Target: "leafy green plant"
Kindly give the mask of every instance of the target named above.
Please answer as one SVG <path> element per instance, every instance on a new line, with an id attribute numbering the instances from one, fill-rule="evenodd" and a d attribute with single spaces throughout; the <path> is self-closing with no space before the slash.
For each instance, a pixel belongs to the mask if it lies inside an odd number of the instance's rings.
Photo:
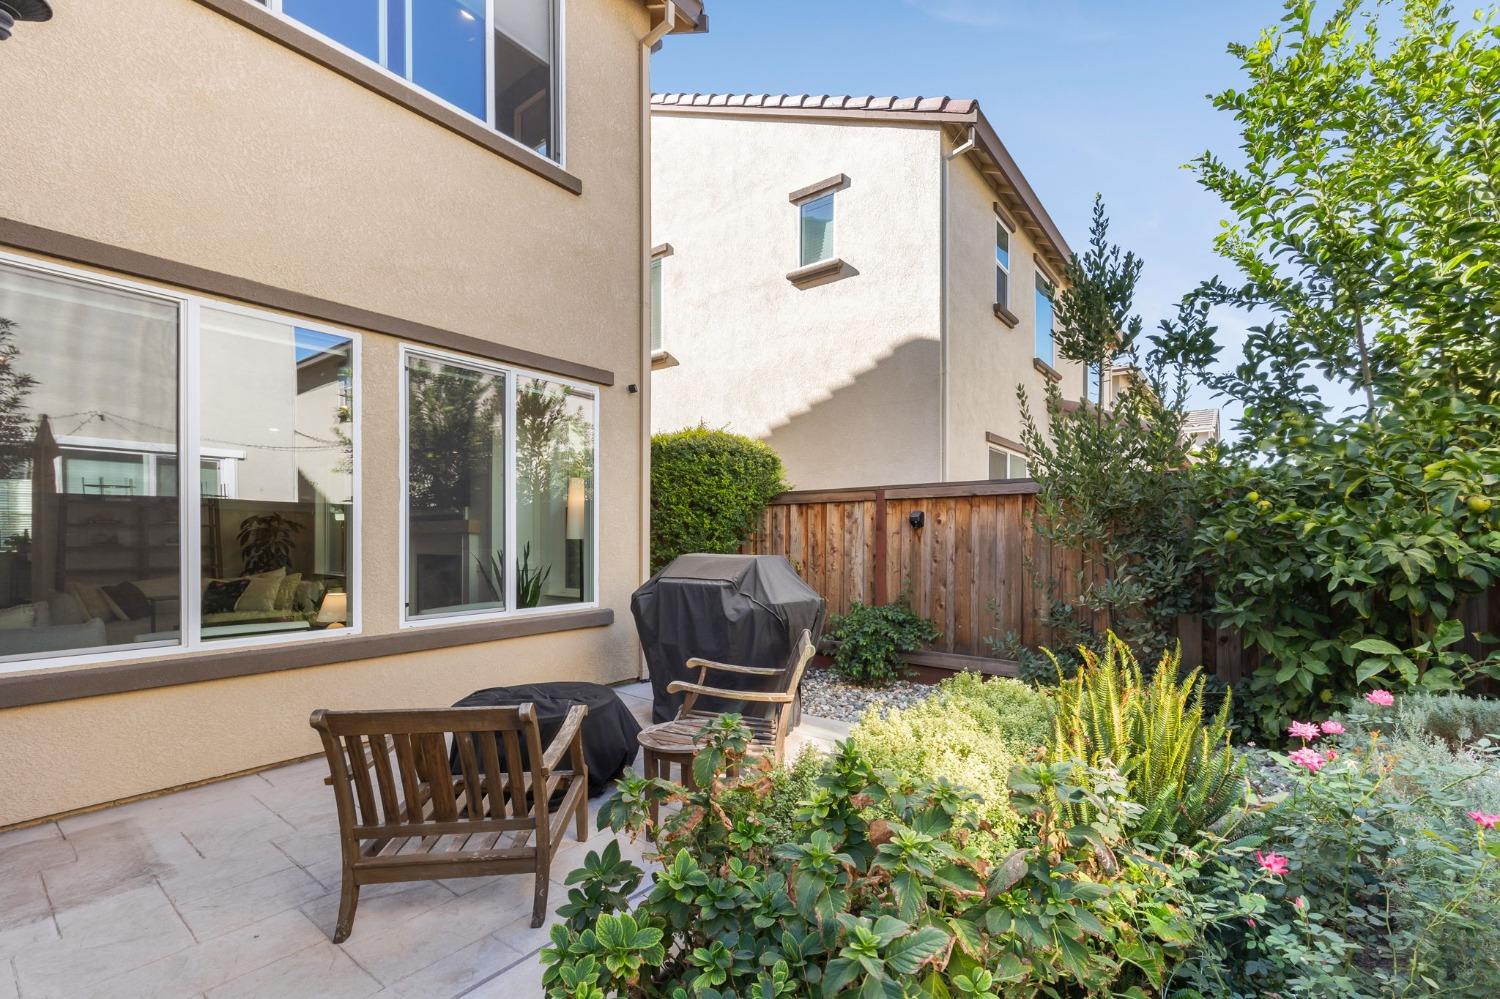
<path id="1" fill-rule="evenodd" d="M 1205 894 L 1257 896 L 1253 918 L 1219 924 L 1190 972 L 1201 981 L 1215 981 L 1222 995 L 1492 997 L 1500 988 L 1500 927 L 1492 917 L 1500 907 L 1500 844 L 1474 816 L 1485 816 L 1474 785 L 1494 778 L 1500 754 L 1487 743 L 1456 755 L 1432 741 L 1419 746 L 1372 737 L 1363 741 L 1351 732 L 1348 736 L 1321 736 L 1307 756 L 1279 758 L 1292 773 L 1290 794 L 1253 816 L 1238 847 L 1221 851 L 1222 870 L 1199 889 Z"/>
<path id="2" fill-rule="evenodd" d="M 985 831 L 973 841 L 983 857 L 992 859 L 1015 847 L 1021 820 L 1008 801 L 1011 770 L 1035 758 L 1051 730 L 1052 706 L 1047 694 L 1019 682 L 1002 678 L 986 679 L 975 673 L 962 673 L 940 684 L 937 693 L 909 708 L 867 713 L 849 734 L 852 741 L 876 769 L 900 774 L 906 779 L 932 781 L 944 778 L 980 796 L 977 806 Z"/>
<path id="3" fill-rule="evenodd" d="M 530 564 L 531 544 L 528 540 L 523 547 L 522 557 L 517 573 L 517 603 L 520 608 L 535 608 L 540 602 L 543 584 L 550 575 L 551 566 L 532 568 Z"/>
<path id="4" fill-rule="evenodd" d="M 1435 739 L 1452 752 L 1487 739 L 1500 745 L 1500 700 L 1457 694 L 1414 694 L 1398 698 L 1392 707 L 1380 708 L 1360 700 L 1345 718 L 1351 732 L 1379 733 L 1395 739 Z M 1494 777 L 1500 783 L 1500 771 Z"/>
<path id="5" fill-rule="evenodd" d="M 237 537 L 244 565 L 244 574 L 256 574 L 290 567 L 297 534 L 302 530 L 302 525 L 275 512 L 248 516 L 241 521 Z"/>
<path id="6" fill-rule="evenodd" d="M 833 648 L 834 666 L 843 678 L 854 683 L 873 686 L 883 686 L 905 675 L 903 655 L 918 651 L 941 636 L 931 622 L 913 612 L 905 600 L 885 605 L 867 605 L 855 601 L 846 614 L 833 617 L 828 624 L 824 638 Z"/>
<path id="7" fill-rule="evenodd" d="M 691 553 L 736 553 L 749 540 L 770 500 L 788 488 L 779 456 L 769 446 L 746 437 L 701 426 L 681 431 L 654 435 L 651 444 L 651 572 L 658 572 L 679 555 Z"/>
<path id="8" fill-rule="evenodd" d="M 1033 521 L 1037 536 L 1069 554 L 1069 570 L 1056 558 L 1048 571 L 1032 571 L 1046 591 L 1042 623 L 1056 635 L 1069 669 L 1076 665 L 1071 650 L 1081 646 L 1100 649 L 1105 631 L 1114 631 L 1153 657 L 1169 648 L 1178 615 L 1196 611 L 1201 601 L 1201 571 L 1192 544 L 1197 499 L 1190 479 L 1185 473 L 1194 444 L 1184 433 L 1189 365 L 1141 341 L 1142 319 L 1133 313 L 1135 289 L 1143 266 L 1141 260 L 1108 240 L 1109 222 L 1102 199 L 1097 199 L 1087 251 L 1070 259 L 1056 298 L 1054 340 L 1059 356 L 1083 365 L 1091 382 L 1084 406 L 1074 402 L 1073 389 L 1049 380 L 1040 414 L 1023 386 L 1017 387 L 1031 472 L 1039 487 Z M 1023 676 L 1046 679 L 1051 670 L 1013 636 L 991 636 L 988 644 L 1002 656 L 1022 662 Z M 1185 304 L 1177 321 L 1194 329 L 1207 329 L 1207 311 Z M 1122 386 L 1104 405 L 1100 379 Z M 1124 368 L 1123 379 L 1107 374 Z"/>
<path id="9" fill-rule="evenodd" d="M 1014 794 L 1036 830 L 1025 846 L 991 865 L 967 845 L 980 830 L 970 795 L 944 781 L 919 781 L 876 770 L 853 743 L 842 744 L 828 759 L 798 813 L 794 839 L 745 846 L 725 799 L 769 785 L 769 765 L 746 760 L 749 732 L 732 715 L 713 723 L 694 765 L 695 788 L 628 773 L 600 815 L 601 826 L 654 837 L 664 865 L 646 899 L 633 911 L 597 912 L 595 900 L 617 895 L 629 880 L 603 855 L 574 877 L 566 922 L 556 926 L 542 955 L 545 987 L 554 999 L 601 995 L 635 997 L 850 997 L 1147 996 L 1164 988 L 1170 969 L 1187 954 L 1197 932 L 1184 915 L 1189 868 L 1161 856 L 1143 857 L 1122 837 L 1123 784 L 1102 773 L 1076 783 L 1082 772 L 1072 763 L 1019 771 Z M 1102 822 L 1082 827 L 1065 824 L 1055 802 L 1090 803 Z M 656 825 L 650 820 L 651 803 L 679 806 Z"/>
<path id="10" fill-rule="evenodd" d="M 1204 684 L 1197 669 L 1182 678 L 1180 650 L 1165 654 L 1148 680 L 1130 648 L 1110 632 L 1102 655 L 1083 649 L 1083 665 L 1075 677 L 1058 685 L 1053 733 L 1046 755 L 1053 763 L 1076 759 L 1096 768 L 1116 768 L 1126 781 L 1129 797 L 1143 808 L 1131 827 L 1133 835 L 1151 840 L 1168 834 L 1179 841 L 1196 841 L 1246 801 L 1245 765 L 1230 746 L 1230 704 L 1227 698 L 1215 716 L 1205 716 Z M 1090 820 L 1087 810 L 1065 809 L 1079 823 Z"/>

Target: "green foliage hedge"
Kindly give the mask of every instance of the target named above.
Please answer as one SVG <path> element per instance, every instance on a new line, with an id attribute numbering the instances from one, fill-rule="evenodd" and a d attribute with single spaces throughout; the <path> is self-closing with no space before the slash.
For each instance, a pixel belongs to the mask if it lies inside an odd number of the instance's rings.
<path id="1" fill-rule="evenodd" d="M 904 600 L 896 603 L 872 606 L 855 601 L 849 611 L 830 620 L 824 638 L 836 644 L 833 656 L 835 669 L 847 680 L 854 683 L 876 686 L 884 685 L 907 674 L 902 655 L 917 651 L 939 638 L 940 632 L 926 619 L 916 614 Z"/>
<path id="2" fill-rule="evenodd" d="M 769 501 L 788 488 L 779 456 L 769 446 L 746 437 L 701 427 L 653 436 L 651 444 L 651 572 L 656 573 L 682 553 L 735 553 L 749 539 Z"/>
<path id="3" fill-rule="evenodd" d="M 940 684 L 939 693 L 910 708 L 868 714 L 851 730 L 851 741 L 874 767 L 924 781 L 946 779 L 981 796 L 980 815 L 989 825 L 983 852 L 992 855 L 1013 845 L 1020 819 L 1010 807 L 1008 781 L 1014 768 L 1035 757 L 1050 731 L 1052 708 L 1050 698 L 1036 689 L 1010 679 L 985 679 L 975 673 L 962 673 Z"/>

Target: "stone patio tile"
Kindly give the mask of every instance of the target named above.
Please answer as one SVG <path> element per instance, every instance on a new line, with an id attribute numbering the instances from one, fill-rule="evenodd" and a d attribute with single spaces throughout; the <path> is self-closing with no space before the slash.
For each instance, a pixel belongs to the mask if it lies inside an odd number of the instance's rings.
<path id="1" fill-rule="evenodd" d="M 207 991 L 208 999 L 352 999 L 363 999 L 381 990 L 380 984 L 363 970 L 340 949 L 325 940 Z"/>
<path id="2" fill-rule="evenodd" d="M 295 909 L 290 909 L 198 946 L 190 947 L 121 975 L 114 975 L 90 989 L 76 993 L 78 999 L 187 999 L 326 941 L 316 926 Z"/>
<path id="3" fill-rule="evenodd" d="M 0 960 L 0 999 L 19 999 L 19 992 L 13 967 L 9 959 Z"/>
<path id="4" fill-rule="evenodd" d="M 446 957 L 411 974 L 392 985 L 379 995 L 384 999 L 445 999 L 460 995 L 494 976 L 497 970 L 508 967 L 526 955 L 501 934 L 491 934 L 471 943 Z M 528 914 L 522 922 L 530 922 Z M 511 999 L 524 999 L 518 995 Z"/>
<path id="5" fill-rule="evenodd" d="M 7 961 L 14 956 L 26 953 L 36 947 L 59 939 L 56 924 L 49 910 L 47 913 L 29 917 L 5 929 L 0 929 L 0 962 Z"/>
<path id="6" fill-rule="evenodd" d="M 328 889 L 297 867 L 289 867 L 252 881 L 193 899 L 176 903 L 179 915 L 200 942 L 208 941 L 288 910 L 296 910 L 299 906 L 327 894 Z"/>
<path id="7" fill-rule="evenodd" d="M 0 860 L 6 851 L 14 847 L 40 841 L 62 839 L 62 834 L 55 822 L 48 822 L 42 824 L 0 833 Z"/>
<path id="8" fill-rule="evenodd" d="M 274 837 L 270 842 L 293 862 L 302 868 L 311 868 L 330 863 L 338 864 L 341 860 L 341 845 L 335 819 L 324 828 L 304 828 L 298 831 Z"/>
<path id="9" fill-rule="evenodd" d="M 542 985 L 543 970 L 538 958 L 533 955 L 522 959 L 517 963 L 490 980 L 463 994 L 463 999 L 540 999 L 545 995 Z"/>
<path id="10" fill-rule="evenodd" d="M 28 948 L 13 959 L 21 993 L 28 999 L 76 996 L 88 988 L 193 945 L 193 938 L 161 889 L 153 883 L 56 912 L 61 938 Z"/>
<path id="11" fill-rule="evenodd" d="M 201 857 L 196 855 L 161 871 L 157 877 L 172 901 L 180 905 L 216 895 L 251 883 L 271 874 L 297 868 L 292 860 L 266 840 L 245 840 L 234 845 L 232 849 L 222 849 Z"/>
<path id="12" fill-rule="evenodd" d="M 59 835 L 55 837 L 37 838 L 14 844 L 0 853 L 0 893 L 4 892 L 4 883 L 25 874 L 73 863 L 78 858 L 74 845 Z M 4 906 L 0 903 L 0 921 L 3 921 Z"/>
<path id="13" fill-rule="evenodd" d="M 517 875 L 487 879 L 484 887 L 463 896 L 448 896 L 447 900 L 395 925 L 373 926 L 362 923 L 363 914 L 357 914 L 350 938 L 342 945 L 346 953 L 383 984 L 390 985 L 436 963 L 488 935 L 523 913 L 530 913 L 532 901 L 532 878 Z"/>
<path id="14" fill-rule="evenodd" d="M 385 934 L 438 905 L 454 898 L 453 894 L 434 882 L 411 882 L 368 887 L 361 890 L 354 928 L 355 936 L 363 932 L 373 935 Z M 298 907 L 309 918 L 332 940 L 339 906 L 339 891 L 335 889 Z"/>

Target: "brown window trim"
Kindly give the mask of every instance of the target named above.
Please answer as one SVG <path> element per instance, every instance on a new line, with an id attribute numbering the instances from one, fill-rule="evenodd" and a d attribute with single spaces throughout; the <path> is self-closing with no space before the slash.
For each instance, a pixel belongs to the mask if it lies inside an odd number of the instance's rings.
<path id="1" fill-rule="evenodd" d="M 615 618 L 611 608 L 593 609 L 478 624 L 405 629 L 399 632 L 203 654 L 183 655 L 74 669 L 63 668 L 13 676 L 0 676 L 0 709 L 10 708 L 313 667 L 490 642 L 535 635 L 609 626 Z"/>
<path id="2" fill-rule="evenodd" d="M 654 247 L 651 251 L 651 258 L 653 261 L 671 256 L 675 254 L 675 249 L 673 245 L 669 243 L 663 243 Z"/>
<path id="3" fill-rule="evenodd" d="M 0 245 L 102 270 L 347 327 L 361 329 L 604 386 L 614 385 L 615 377 L 612 371 L 537 353 L 288 290 L 5 218 L 0 216 Z"/>
<path id="4" fill-rule="evenodd" d="M 369 65 L 277 17 L 251 0 L 196 0 L 201 4 L 227 17 L 245 27 L 304 56 L 361 86 L 577 195 L 582 193 L 582 181 L 552 161 L 515 143 L 484 125 L 470 119 L 407 85 L 395 80 Z"/>
<path id="5" fill-rule="evenodd" d="M 1014 218 L 998 201 L 992 203 L 994 212 L 1008 229 L 1012 235 L 1017 234 L 1019 230 Z"/>
<path id="6" fill-rule="evenodd" d="M 795 204 L 812 199 L 825 193 L 844 189 L 849 186 L 850 180 L 847 175 L 840 173 L 829 178 L 807 186 L 790 193 L 789 198 L 790 203 Z"/>
<path id="7" fill-rule="evenodd" d="M 994 315 L 1004 323 L 1007 327 L 1014 328 L 1018 325 L 1020 321 L 1018 317 L 1003 305 L 996 303 L 994 306 Z"/>
<path id="8" fill-rule="evenodd" d="M 1023 457 L 1030 458 L 1029 449 L 1023 444 L 992 432 L 986 432 L 986 443 L 1007 449 Z"/>
<path id="9" fill-rule="evenodd" d="M 1033 366 L 1037 371 L 1055 382 L 1062 382 L 1062 376 L 1054 367 L 1038 357 L 1033 357 Z"/>

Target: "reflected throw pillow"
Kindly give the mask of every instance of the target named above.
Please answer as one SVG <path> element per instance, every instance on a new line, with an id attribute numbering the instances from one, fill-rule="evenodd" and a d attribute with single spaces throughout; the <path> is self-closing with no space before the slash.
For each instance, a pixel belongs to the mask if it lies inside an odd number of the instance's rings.
<path id="1" fill-rule="evenodd" d="M 281 581 L 275 598 L 274 609 L 279 610 L 292 610 L 295 595 L 302 578 L 302 573 L 289 573 Z"/>
<path id="2" fill-rule="evenodd" d="M 234 612 L 239 597 L 244 593 L 250 582 L 248 578 L 225 580 L 209 580 L 203 594 L 202 612 L 206 615 Z"/>
<path id="3" fill-rule="evenodd" d="M 286 575 L 285 569 L 278 569 L 273 571 L 250 576 L 245 589 L 235 604 L 234 610 L 242 612 L 254 612 L 261 613 L 270 612 L 275 609 L 277 596 L 282 582 Z"/>

